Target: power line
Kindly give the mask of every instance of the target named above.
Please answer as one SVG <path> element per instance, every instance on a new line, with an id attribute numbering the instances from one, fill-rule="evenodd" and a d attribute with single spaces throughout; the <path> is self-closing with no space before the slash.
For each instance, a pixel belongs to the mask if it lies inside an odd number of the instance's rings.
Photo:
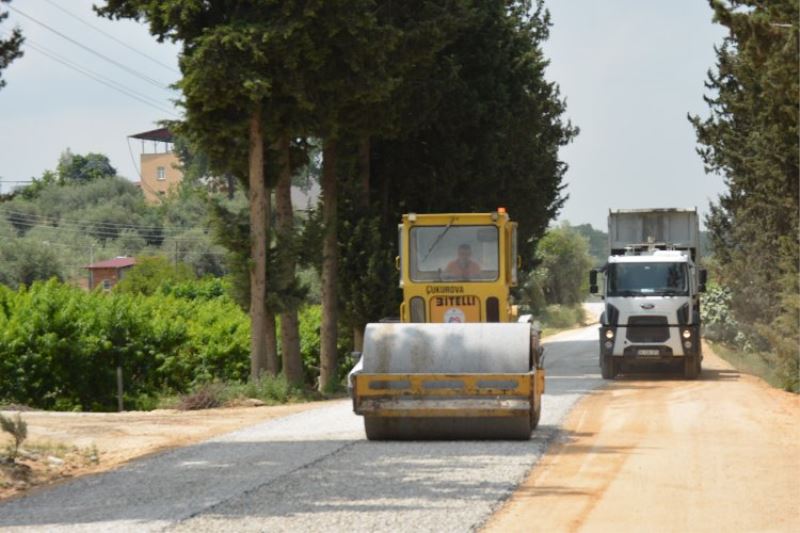
<path id="1" fill-rule="evenodd" d="M 20 237 L 0 232 L 0 236 L 7 240 L 5 242 L 12 240 L 18 239 L 25 242 L 34 242 L 49 246 L 53 246 L 75 250 L 84 251 L 91 247 L 95 247 L 99 252 L 103 252 L 103 248 L 98 248 L 95 242 L 88 241 L 84 243 L 73 243 L 69 244 L 56 242 L 49 240 L 33 239 L 29 237 Z M 179 255 L 184 256 L 203 256 L 207 255 L 214 256 L 226 256 L 228 253 L 201 250 L 183 249 L 179 248 Z M 166 250 L 160 247 L 153 247 L 145 246 L 141 249 L 154 254 L 163 253 L 170 257 L 174 256 L 174 250 Z M 177 243 L 196 242 L 202 241 L 186 241 L 177 239 Z M 219 245 L 215 245 L 219 250 Z"/>
<path id="2" fill-rule="evenodd" d="M 117 230 L 87 227 L 79 227 L 75 228 L 42 224 L 36 224 L 23 221 L 13 221 L 12 225 L 30 229 L 37 228 L 43 228 L 54 231 L 58 233 L 65 233 L 73 235 L 115 240 L 121 237 L 120 233 L 125 230 L 130 230 L 137 231 L 133 228 L 124 228 Z M 165 234 L 153 235 L 160 237 L 162 241 L 168 240 L 181 243 L 204 243 L 209 242 L 205 239 L 195 238 L 179 238 L 174 235 Z"/>
<path id="3" fill-rule="evenodd" d="M 165 230 L 174 231 L 185 231 L 195 229 L 205 230 L 206 226 L 182 226 L 167 228 L 160 226 L 149 226 L 125 223 L 103 222 L 92 222 L 58 217 L 57 220 L 35 213 L 27 213 L 6 208 L 7 207 L 0 207 L 0 212 L 8 215 L 32 219 L 38 219 L 44 222 L 57 222 L 61 225 L 72 226 L 83 228 L 89 225 L 94 226 L 102 226 L 113 229 Z"/>
<path id="4" fill-rule="evenodd" d="M 159 105 L 158 101 L 122 85 L 114 81 L 77 64 L 43 47 L 34 43 L 30 39 L 26 39 L 25 45 L 54 61 L 59 63 L 116 91 L 162 112 L 178 117 L 175 113 Z"/>
<path id="5" fill-rule="evenodd" d="M 93 25 L 82 18 L 77 16 L 51 0 L 43 0 L 46 2 L 67 15 L 72 18 L 91 28 L 128 49 L 149 60 L 176 74 L 180 74 L 179 71 L 168 65 L 159 61 L 151 56 L 142 52 L 134 47 L 119 39 L 113 35 Z"/>
<path id="6" fill-rule="evenodd" d="M 163 241 L 169 240 L 174 242 L 185 243 L 205 243 L 209 240 L 201 238 L 186 238 L 178 237 L 181 233 L 175 233 L 163 232 L 163 230 L 138 230 L 134 227 L 124 227 L 116 229 L 97 227 L 93 227 L 89 225 L 83 227 L 57 226 L 42 224 L 21 220 L 15 220 L 8 222 L 17 227 L 32 229 L 37 228 L 42 228 L 60 233 L 105 239 L 116 239 L 120 238 L 120 232 L 127 230 L 134 231 L 138 233 L 147 232 L 153 233 L 152 237 L 159 237 Z"/>
<path id="7" fill-rule="evenodd" d="M 161 89 L 170 90 L 168 86 L 149 76 L 127 66 L 97 51 L 90 47 L 83 44 L 20 10 L 12 5 L 8 5 L 9 9 L 52 32 L 77 46 L 102 59 L 151 84 Z"/>

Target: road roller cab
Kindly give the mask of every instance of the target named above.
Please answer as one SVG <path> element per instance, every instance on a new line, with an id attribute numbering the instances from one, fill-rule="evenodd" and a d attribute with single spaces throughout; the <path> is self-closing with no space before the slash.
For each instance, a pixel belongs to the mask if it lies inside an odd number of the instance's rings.
<path id="1" fill-rule="evenodd" d="M 502 209 L 492 213 L 454 214 L 406 214 L 399 228 L 399 259 L 400 277 L 404 298 L 401 308 L 401 321 L 409 323 L 450 323 L 507 322 L 515 320 L 515 312 L 509 302 L 509 288 L 517 284 L 518 269 L 516 237 L 516 223 L 510 221 L 508 214 Z"/>
<path id="2" fill-rule="evenodd" d="M 404 298 L 400 311 L 401 322 L 367 324 L 362 357 L 350 376 L 355 413 L 365 416 L 366 435 L 371 439 L 449 439 L 454 438 L 505 439 L 527 439 L 538 422 L 544 383 L 538 332 L 528 323 L 516 323 L 516 312 L 509 299 L 509 289 L 517 283 L 516 225 L 502 208 L 492 213 L 446 214 L 406 214 L 399 226 L 399 250 L 398 265 Z"/>

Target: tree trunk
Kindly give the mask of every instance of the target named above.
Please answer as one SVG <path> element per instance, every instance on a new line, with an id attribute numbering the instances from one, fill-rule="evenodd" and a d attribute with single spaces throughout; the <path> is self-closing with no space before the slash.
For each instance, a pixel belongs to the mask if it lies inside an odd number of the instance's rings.
<path id="1" fill-rule="evenodd" d="M 359 352 L 359 353 L 363 351 L 363 345 L 364 339 L 365 325 L 361 324 L 353 327 L 353 336 L 354 352 Z"/>
<path id="2" fill-rule="evenodd" d="M 371 147 L 369 135 L 363 135 L 359 141 L 358 151 L 359 185 L 359 201 L 362 212 L 362 216 L 366 216 L 369 212 L 370 202 L 370 175 L 371 171 L 370 160 L 370 153 Z M 363 342 L 365 322 L 356 318 L 357 323 L 353 324 L 353 351 L 360 352 L 363 350 Z"/>
<path id="3" fill-rule="evenodd" d="M 290 286 L 295 278 L 295 261 L 294 252 L 285 248 L 292 243 L 294 236 L 294 226 L 293 211 L 291 201 L 291 179 L 292 175 L 290 159 L 290 142 L 287 134 L 280 139 L 280 174 L 276 190 L 276 201 L 278 242 L 284 249 L 279 251 L 279 268 L 281 283 L 284 287 Z M 281 324 L 282 368 L 284 376 L 291 384 L 302 384 L 303 376 L 297 309 L 291 305 L 282 312 Z"/>
<path id="4" fill-rule="evenodd" d="M 266 372 L 272 376 L 277 376 L 279 371 L 276 330 L 276 321 L 275 314 L 271 311 L 268 308 L 265 313 L 265 327 L 266 359 Z"/>
<path id="5" fill-rule="evenodd" d="M 323 161 L 321 182 L 321 189 L 323 200 L 323 223 L 324 229 L 321 286 L 322 312 L 320 338 L 320 373 L 319 390 L 323 391 L 333 386 L 336 377 L 337 365 L 337 267 L 338 260 L 337 223 L 336 158 L 336 144 L 335 140 L 325 139 L 323 146 Z"/>
<path id="6" fill-rule="evenodd" d="M 267 347 L 267 316 L 266 302 L 267 280 L 267 242 L 269 219 L 269 204 L 264 177 L 264 156 L 260 104 L 256 106 L 250 119 L 249 136 L 249 189 L 251 256 L 250 281 L 251 352 L 251 379 L 256 380 L 268 367 Z"/>

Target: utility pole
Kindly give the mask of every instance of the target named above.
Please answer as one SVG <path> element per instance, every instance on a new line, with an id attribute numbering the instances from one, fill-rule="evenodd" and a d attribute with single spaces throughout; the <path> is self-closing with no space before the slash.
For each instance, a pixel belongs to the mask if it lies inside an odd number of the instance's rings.
<path id="1" fill-rule="evenodd" d="M 93 270 L 90 268 L 88 269 L 89 273 L 88 286 L 89 290 L 94 290 L 94 277 Z M 93 251 L 94 243 L 90 243 L 89 250 L 89 267 L 94 263 L 94 256 Z"/>

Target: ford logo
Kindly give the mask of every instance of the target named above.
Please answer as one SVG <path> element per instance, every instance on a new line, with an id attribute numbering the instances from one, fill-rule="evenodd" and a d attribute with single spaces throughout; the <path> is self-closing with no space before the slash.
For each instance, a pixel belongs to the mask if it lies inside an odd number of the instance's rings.
<path id="1" fill-rule="evenodd" d="M 655 306 L 654 304 L 648 303 L 644 303 L 646 304 L 641 304 L 641 308 L 644 309 L 649 310 L 654 308 Z"/>

